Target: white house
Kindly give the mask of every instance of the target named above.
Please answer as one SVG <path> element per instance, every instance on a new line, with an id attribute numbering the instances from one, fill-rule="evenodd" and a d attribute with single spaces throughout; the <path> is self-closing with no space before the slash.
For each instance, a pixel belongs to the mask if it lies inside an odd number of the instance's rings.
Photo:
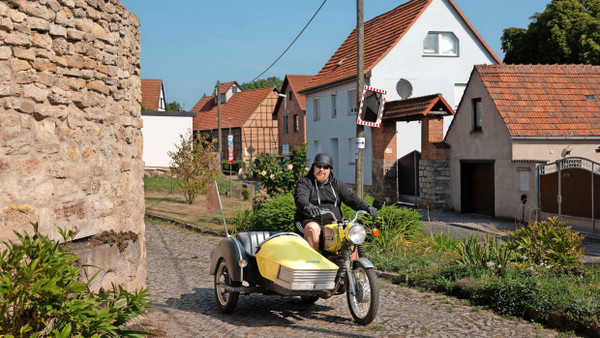
<path id="1" fill-rule="evenodd" d="M 143 128 L 142 129 L 144 148 L 142 158 L 145 164 L 145 168 L 151 170 L 170 168 L 171 159 L 168 154 L 169 151 L 176 151 L 175 145 L 181 143 L 180 136 L 192 131 L 193 123 L 193 118 L 197 116 L 195 112 L 154 111 L 142 111 Z"/>
<path id="2" fill-rule="evenodd" d="M 175 145 L 181 143 L 179 135 L 184 134 L 193 129 L 193 119 L 197 113 L 178 111 L 166 111 L 166 102 L 163 83 L 161 79 L 141 79 L 142 105 L 143 109 L 141 113 L 143 122 L 142 132 L 143 136 L 143 146 L 144 146 L 142 158 L 145 164 L 145 168 L 152 171 L 166 169 L 170 167 L 171 160 L 167 153 L 170 151 L 176 151 Z"/>
<path id="3" fill-rule="evenodd" d="M 364 68 L 366 85 L 387 91 L 386 102 L 408 98 L 441 93 L 451 107 L 458 105 L 474 64 L 496 64 L 501 62 L 467 20 L 452 0 L 411 0 L 364 23 Z M 306 94 L 306 135 L 309 146 L 308 159 L 320 152 L 331 153 L 335 162 L 334 174 L 345 182 L 351 183 L 355 182 L 355 143 L 357 112 L 356 67 L 356 28 L 348 37 L 321 70 L 300 93 Z M 421 136 L 420 121 L 408 122 L 396 122 L 397 138 L 397 159 L 415 150 L 420 150 Z M 365 126 L 366 144 L 364 154 L 364 185 L 372 185 L 374 171 L 371 164 L 374 157 L 371 139 L 373 130 Z"/>

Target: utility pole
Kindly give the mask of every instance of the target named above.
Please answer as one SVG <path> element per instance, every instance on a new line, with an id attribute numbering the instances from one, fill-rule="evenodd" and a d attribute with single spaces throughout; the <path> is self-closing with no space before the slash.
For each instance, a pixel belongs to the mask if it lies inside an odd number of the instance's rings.
<path id="1" fill-rule="evenodd" d="M 222 145 L 221 124 L 221 110 L 220 89 L 220 81 L 217 81 L 216 88 L 215 92 L 216 92 L 217 101 L 218 115 L 217 120 L 218 118 L 218 140 L 219 160 L 219 167 L 222 167 L 222 156 L 223 152 Z"/>
<path id="2" fill-rule="evenodd" d="M 356 0 L 357 8 L 357 101 L 357 107 L 360 107 L 364 85 L 364 19 L 363 0 Z M 364 183 L 363 175 L 364 149 L 358 145 L 359 140 L 364 140 L 364 136 L 365 134 L 363 125 L 357 123 L 356 128 L 356 136 L 358 157 L 356 161 L 355 175 L 356 181 L 356 193 L 362 200 L 363 196 L 363 181 Z"/>

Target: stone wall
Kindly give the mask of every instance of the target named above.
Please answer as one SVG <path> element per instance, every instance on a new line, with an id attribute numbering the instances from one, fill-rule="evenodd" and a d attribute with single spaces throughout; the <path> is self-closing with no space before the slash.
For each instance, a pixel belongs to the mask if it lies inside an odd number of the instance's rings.
<path id="1" fill-rule="evenodd" d="M 447 160 L 419 160 L 419 176 L 420 194 L 419 207 L 423 208 L 428 207 L 434 210 L 448 210 L 450 207 L 450 162 Z"/>
<path id="2" fill-rule="evenodd" d="M 0 4 L 0 240 L 15 239 L 13 231 L 31 231 L 30 222 L 38 222 L 40 232 L 55 239 L 60 239 L 57 227 L 79 230 L 78 238 L 90 236 L 106 230 L 132 231 L 138 234 L 141 256 L 136 272 L 124 284 L 130 288 L 145 285 L 144 215 L 142 144 L 140 105 L 141 101 L 139 20 L 117 0 L 2 0 Z"/>

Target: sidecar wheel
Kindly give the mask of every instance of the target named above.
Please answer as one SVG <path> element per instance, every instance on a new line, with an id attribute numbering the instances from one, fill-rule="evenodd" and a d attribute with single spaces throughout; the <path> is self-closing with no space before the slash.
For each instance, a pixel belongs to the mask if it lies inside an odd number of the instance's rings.
<path id="1" fill-rule="evenodd" d="M 355 282 L 356 295 L 352 295 L 349 286 L 346 289 L 347 300 L 352 316 L 357 324 L 366 325 L 370 323 L 374 320 L 378 310 L 379 295 L 377 279 L 374 269 L 365 269 L 363 266 L 359 265 L 352 270 L 352 274 Z"/>
<path id="2" fill-rule="evenodd" d="M 241 283 L 232 281 L 229 274 L 229 270 L 225 261 L 221 260 L 218 264 L 217 271 L 215 275 L 214 282 L 214 287 L 217 304 L 221 312 L 226 313 L 231 313 L 236 306 L 239 296 L 239 292 L 229 292 L 225 290 L 226 289 L 218 285 L 221 283 L 232 286 L 240 286 Z"/>

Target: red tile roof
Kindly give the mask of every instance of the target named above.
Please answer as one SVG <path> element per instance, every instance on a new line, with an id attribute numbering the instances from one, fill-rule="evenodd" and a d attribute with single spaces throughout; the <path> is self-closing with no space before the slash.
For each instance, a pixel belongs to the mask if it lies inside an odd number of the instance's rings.
<path id="1" fill-rule="evenodd" d="M 298 103 L 302 110 L 306 110 L 305 95 L 297 92 L 305 87 L 314 76 L 315 75 L 286 75 L 286 79 L 289 81 L 289 85 L 292 91 L 295 93 Z"/>
<path id="2" fill-rule="evenodd" d="M 162 80 L 158 79 L 141 79 L 142 102 L 142 106 L 147 109 L 157 111 L 159 106 L 159 101 L 160 95 L 162 88 Z"/>
<path id="3" fill-rule="evenodd" d="M 231 81 L 227 82 L 221 83 L 220 88 L 220 93 L 224 93 L 230 88 L 234 85 L 232 84 L 237 84 L 237 82 L 235 81 Z M 237 85 L 240 89 L 241 91 L 241 87 L 238 85 Z"/>
<path id="4" fill-rule="evenodd" d="M 226 103 L 221 103 L 221 128 L 229 128 L 228 118 L 231 118 L 231 128 L 240 128 L 252 114 L 256 111 L 259 106 L 275 88 L 267 88 L 238 92 L 234 94 Z M 198 113 L 193 122 L 193 130 L 203 130 L 218 129 L 218 124 L 217 118 L 218 114 L 218 108 L 215 102 L 214 96 L 203 96 L 190 111 Z"/>
<path id="5" fill-rule="evenodd" d="M 369 72 L 380 60 L 387 55 L 416 21 L 433 0 L 412 0 L 374 18 L 364 23 L 364 69 L 365 73 Z M 344 81 L 356 76 L 357 68 L 356 62 L 357 48 L 356 27 L 321 70 L 307 85 L 302 91 L 306 91 L 340 81 Z M 454 8 L 470 29 L 496 61 L 502 63 L 475 30 L 452 0 L 448 0 L 449 4 Z"/>
<path id="6" fill-rule="evenodd" d="M 281 87 L 282 90 L 281 94 L 289 95 L 290 90 L 294 92 L 294 96 L 300 106 L 301 110 L 306 111 L 306 100 L 305 95 L 298 92 L 300 90 L 311 80 L 314 75 L 289 75 L 288 73 L 285 77 Z M 278 97 L 274 111 L 275 115 L 279 110 L 279 106 L 283 103 L 283 97 Z"/>
<path id="7" fill-rule="evenodd" d="M 417 120 L 429 114 L 433 111 L 438 115 L 454 115 L 455 113 L 451 106 L 446 101 L 441 94 L 432 94 L 434 95 L 423 96 L 387 102 L 385 103 L 382 121 L 402 121 Z"/>
<path id="8" fill-rule="evenodd" d="M 474 70 L 478 74 L 504 121 L 512 137 L 571 137 L 600 136 L 600 66 L 580 65 L 477 65 Z"/>

